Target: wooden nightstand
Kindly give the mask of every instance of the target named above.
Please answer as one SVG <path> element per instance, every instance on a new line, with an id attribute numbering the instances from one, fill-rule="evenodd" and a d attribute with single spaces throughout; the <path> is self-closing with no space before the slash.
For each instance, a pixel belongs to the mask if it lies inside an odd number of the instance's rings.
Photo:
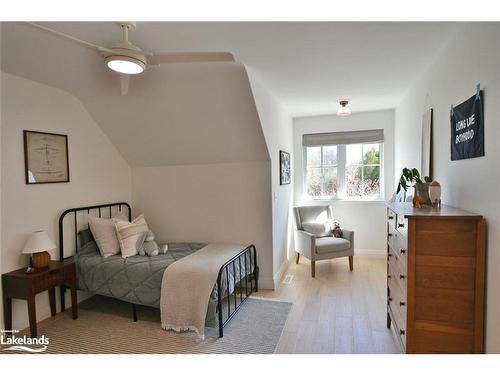
<path id="1" fill-rule="evenodd" d="M 65 285 L 71 289 L 72 315 L 73 319 L 77 319 L 78 315 L 77 307 L 76 286 L 76 270 L 74 261 L 67 260 L 62 262 L 56 261 L 50 261 L 49 267 L 29 273 L 25 273 L 25 268 L 10 272 L 2 275 L 4 317 L 5 329 L 12 330 L 12 298 L 23 299 L 27 300 L 31 337 L 37 337 L 37 326 L 35 300 L 35 295 L 43 291 L 48 291 L 50 305 L 51 315 L 55 317 L 56 313 L 55 286 Z"/>

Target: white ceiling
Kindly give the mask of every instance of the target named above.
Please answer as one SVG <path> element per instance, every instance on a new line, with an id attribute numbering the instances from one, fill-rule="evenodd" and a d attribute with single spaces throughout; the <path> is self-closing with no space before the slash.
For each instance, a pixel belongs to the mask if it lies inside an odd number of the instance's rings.
<path id="1" fill-rule="evenodd" d="M 145 22 L 138 24 L 137 30 L 131 33 L 131 40 L 142 48 L 153 51 L 230 51 L 254 73 L 258 75 L 275 96 L 284 104 L 291 115 L 298 116 L 331 113 L 337 110 L 337 99 L 349 97 L 353 112 L 392 108 L 396 106 L 413 81 L 428 65 L 453 34 L 459 24 L 453 23 L 278 23 L 185 23 Z M 45 23 L 49 27 L 98 44 L 111 45 L 122 37 L 119 28 L 113 23 L 80 22 L 64 23 Z"/>

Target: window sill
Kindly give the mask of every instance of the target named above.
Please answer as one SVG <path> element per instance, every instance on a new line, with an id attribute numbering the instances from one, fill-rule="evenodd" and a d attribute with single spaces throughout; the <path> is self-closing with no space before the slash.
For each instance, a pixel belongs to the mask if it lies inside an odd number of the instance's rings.
<path id="1" fill-rule="evenodd" d="M 385 199 L 382 197 L 370 199 L 356 198 L 322 198 L 306 197 L 301 198 L 301 202 L 345 202 L 366 203 L 376 203 L 385 202 Z"/>

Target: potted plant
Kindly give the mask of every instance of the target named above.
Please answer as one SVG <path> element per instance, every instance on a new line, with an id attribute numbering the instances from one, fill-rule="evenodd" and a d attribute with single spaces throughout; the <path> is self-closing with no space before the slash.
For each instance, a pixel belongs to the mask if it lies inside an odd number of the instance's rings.
<path id="1" fill-rule="evenodd" d="M 425 176 L 423 182 L 421 178 L 419 171 L 415 168 L 411 169 L 407 168 L 403 168 L 402 173 L 397 188 L 397 194 L 399 194 L 402 188 L 406 192 L 408 188 L 413 184 L 415 192 L 415 197 L 419 196 L 424 204 L 430 204 L 429 191 L 429 185 L 432 180 L 429 176 Z"/>

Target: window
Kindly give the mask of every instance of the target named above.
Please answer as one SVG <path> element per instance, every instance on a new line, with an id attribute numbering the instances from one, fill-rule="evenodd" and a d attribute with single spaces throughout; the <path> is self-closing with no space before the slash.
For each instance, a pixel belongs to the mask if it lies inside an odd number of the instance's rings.
<path id="1" fill-rule="evenodd" d="M 304 135 L 305 179 L 305 195 L 312 198 L 325 199 L 378 199 L 382 197 L 383 175 L 382 167 L 383 149 L 383 131 L 373 134 L 366 132 L 361 136 L 355 132 Z M 352 140 L 367 140 L 370 142 L 352 143 Z M 350 142 L 344 145 L 339 142 Z M 328 142 L 337 144 L 323 144 Z"/>
<path id="2" fill-rule="evenodd" d="M 380 198 L 380 144 L 353 144 L 351 145 L 346 145 L 345 184 L 346 187 L 345 192 L 347 197 L 363 197 Z"/>
<path id="3" fill-rule="evenodd" d="M 337 146 L 324 146 L 320 147 L 307 147 L 307 195 L 318 197 L 325 196 L 336 196 L 338 184 L 337 178 L 338 170 L 337 165 L 338 161 L 337 154 Z"/>

